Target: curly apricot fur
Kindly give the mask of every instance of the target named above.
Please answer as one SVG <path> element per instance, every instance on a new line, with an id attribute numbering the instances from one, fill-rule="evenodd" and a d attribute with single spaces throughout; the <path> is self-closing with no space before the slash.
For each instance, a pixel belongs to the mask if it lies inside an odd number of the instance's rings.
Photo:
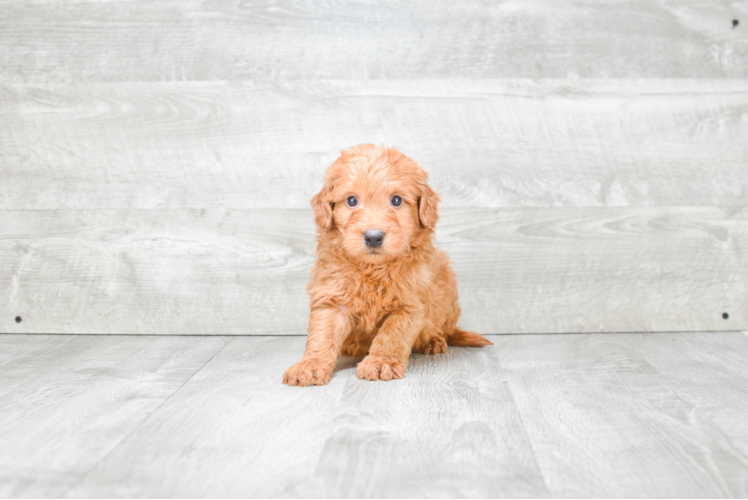
<path id="1" fill-rule="evenodd" d="M 419 165 L 396 149 L 364 144 L 345 150 L 327 171 L 324 187 L 311 200 L 317 229 L 317 258 L 308 287 L 311 309 L 306 349 L 303 359 L 285 372 L 283 383 L 300 386 L 323 385 L 330 380 L 337 357 L 341 354 L 360 357 L 366 356 L 357 367 L 357 377 L 368 380 L 387 380 L 403 378 L 411 352 L 437 354 L 446 352 L 447 345 L 480 346 L 492 344 L 480 335 L 457 328 L 456 324 L 460 314 L 456 277 L 445 254 L 433 246 L 432 237 L 438 218 L 439 197 L 427 184 L 427 174 Z M 368 229 L 384 232 L 384 239 L 380 246 L 365 241 L 364 234 Z M 351 197 L 357 198 L 353 207 L 346 201 Z M 392 202 L 394 195 L 401 198 L 401 204 Z"/>

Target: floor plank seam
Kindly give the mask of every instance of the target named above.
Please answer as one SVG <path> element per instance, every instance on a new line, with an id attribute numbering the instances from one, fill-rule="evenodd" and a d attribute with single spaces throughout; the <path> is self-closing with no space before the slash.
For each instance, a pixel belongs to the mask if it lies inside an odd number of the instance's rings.
<path id="1" fill-rule="evenodd" d="M 99 460 L 80 476 L 77 481 L 70 486 L 65 492 L 64 498 L 72 491 L 82 482 L 102 463 L 132 435 L 146 423 L 155 414 L 191 380 L 222 351 L 231 343 L 236 339 L 232 337 L 219 349 L 174 391 L 167 397 L 139 423 L 118 442 Z"/>
<path id="2" fill-rule="evenodd" d="M 505 382 L 520 421 L 524 433 L 538 471 L 542 480 L 543 486 L 548 495 L 552 497 L 555 496 L 551 492 L 546 480 L 545 474 L 537 458 L 537 454 L 532 441 L 530 438 L 523 416 L 512 389 L 511 383 L 505 373 L 502 365 L 500 353 L 497 353 L 497 359 L 499 363 L 499 368 Z"/>

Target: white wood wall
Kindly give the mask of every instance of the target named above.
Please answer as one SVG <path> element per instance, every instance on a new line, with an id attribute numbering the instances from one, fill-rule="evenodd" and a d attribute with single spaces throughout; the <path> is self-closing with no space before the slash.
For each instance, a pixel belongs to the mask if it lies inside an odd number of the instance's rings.
<path id="1" fill-rule="evenodd" d="M 727 330 L 748 328 L 748 1 L 699 2 L 546 0 L 495 2 L 375 2 L 83 1 L 49 0 L 45 2 L 0 1 L 0 291 L 0 333 L 304 334 L 307 316 L 306 280 L 313 261 L 314 231 L 308 200 L 319 188 L 325 169 L 343 148 L 366 141 L 397 146 L 425 167 L 444 202 L 436 238 L 452 259 L 459 277 L 464 327 L 484 333 Z"/>

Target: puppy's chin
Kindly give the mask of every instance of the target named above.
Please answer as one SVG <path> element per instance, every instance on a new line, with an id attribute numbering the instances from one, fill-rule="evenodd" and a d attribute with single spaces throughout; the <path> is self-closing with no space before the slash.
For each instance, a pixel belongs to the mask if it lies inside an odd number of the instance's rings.
<path id="1" fill-rule="evenodd" d="M 377 264 L 391 260 L 395 257 L 381 250 L 374 250 L 372 251 L 368 251 L 363 253 L 361 257 L 360 257 L 362 261 L 373 264 Z"/>
<path id="2" fill-rule="evenodd" d="M 357 262 L 369 264 L 379 264 L 391 261 L 397 258 L 399 254 L 394 254 L 382 248 L 373 249 L 366 247 L 358 247 L 347 251 L 348 256 Z"/>
<path id="3" fill-rule="evenodd" d="M 361 250 L 351 254 L 349 254 L 352 258 L 362 263 L 375 264 L 386 262 L 393 259 L 393 256 L 385 252 L 380 249 L 374 250 L 367 249 L 365 250 Z"/>

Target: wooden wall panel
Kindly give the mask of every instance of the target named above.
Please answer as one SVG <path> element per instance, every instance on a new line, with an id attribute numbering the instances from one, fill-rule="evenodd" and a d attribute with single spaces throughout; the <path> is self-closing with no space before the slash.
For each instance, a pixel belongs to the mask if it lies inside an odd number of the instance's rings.
<path id="1" fill-rule="evenodd" d="M 307 315 L 306 281 L 311 265 L 314 233 L 308 202 L 339 150 L 365 141 L 398 146 L 430 171 L 432 185 L 442 196 L 444 217 L 437 233 L 460 275 L 465 327 L 487 333 L 517 332 L 722 330 L 748 328 L 746 200 L 748 185 L 748 1 L 707 2 L 552 0 L 371 2 L 100 0 L 21 2 L 0 1 L 0 332 L 223 334 L 303 334 Z"/>
<path id="2" fill-rule="evenodd" d="M 153 81 L 341 78 L 372 79 L 432 78 L 597 78 L 668 77 L 745 78 L 748 74 L 748 30 L 732 28 L 733 18 L 748 22 L 748 3 L 741 0 L 719 2 L 650 0 L 608 1 L 584 0 L 527 0 L 454 2 L 446 0 L 333 2 L 329 1 L 269 0 L 256 2 L 176 0 L 18 2 L 7 0 L 0 3 L 0 52 L 3 56 L 3 80 L 16 82 Z"/>
<path id="3" fill-rule="evenodd" d="M 83 84 L 50 86 L 3 85 L 0 90 L 4 118 L 0 122 L 0 183 L 3 187 L 0 209 L 229 207 L 234 208 L 302 208 L 319 188 L 325 170 L 342 149 L 365 141 L 397 146 L 431 172 L 432 183 L 447 207 L 491 207 L 745 205 L 748 183 L 748 81 L 657 80 L 593 81 L 544 80 L 424 81 L 351 81 L 299 82 Z"/>
<path id="4" fill-rule="evenodd" d="M 6 236 L 0 241 L 0 301 L 5 305 L 0 322 L 1 332 L 114 333 L 143 334 L 305 334 L 308 309 L 305 287 L 312 261 L 314 229 L 308 209 L 135 210 L 3 211 L 0 215 Z M 464 327 L 487 333 L 726 330 L 748 329 L 748 212 L 745 208 L 713 207 L 631 208 L 444 209 L 437 235 L 440 246 L 450 255 L 459 278 Z"/>

